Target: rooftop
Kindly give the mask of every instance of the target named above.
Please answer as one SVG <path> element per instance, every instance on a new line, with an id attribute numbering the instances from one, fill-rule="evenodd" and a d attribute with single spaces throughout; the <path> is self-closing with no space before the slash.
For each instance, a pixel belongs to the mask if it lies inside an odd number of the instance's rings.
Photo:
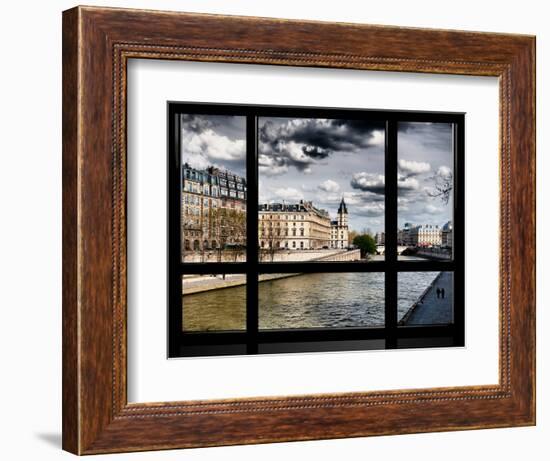
<path id="1" fill-rule="evenodd" d="M 205 182 L 209 180 L 209 176 L 216 177 L 233 181 L 240 183 L 246 184 L 246 178 L 236 174 L 228 170 L 218 168 L 213 166 L 209 166 L 205 169 L 198 169 L 193 167 L 186 162 L 182 166 L 182 171 L 191 173 L 189 179 L 195 180 L 201 182 Z"/>
<path id="2" fill-rule="evenodd" d="M 327 218 L 330 216 L 326 210 L 317 208 L 313 205 L 311 201 L 300 200 L 300 202 L 295 204 L 275 203 L 266 203 L 258 205 L 258 211 L 267 212 L 313 212 L 323 217 Z"/>

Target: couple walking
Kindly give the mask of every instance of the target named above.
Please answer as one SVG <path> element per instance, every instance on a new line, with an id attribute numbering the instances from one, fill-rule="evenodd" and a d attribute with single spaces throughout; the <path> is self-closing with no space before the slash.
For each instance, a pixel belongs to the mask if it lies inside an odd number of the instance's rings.
<path id="1" fill-rule="evenodd" d="M 437 298 L 440 299 L 440 298 L 443 299 L 445 298 L 445 289 L 443 288 L 437 288 L 436 291 Z"/>

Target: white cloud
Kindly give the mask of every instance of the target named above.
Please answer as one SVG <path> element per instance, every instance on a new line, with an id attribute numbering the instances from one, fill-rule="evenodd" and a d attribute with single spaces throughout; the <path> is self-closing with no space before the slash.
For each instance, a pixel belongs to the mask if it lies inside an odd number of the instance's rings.
<path id="1" fill-rule="evenodd" d="M 364 172 L 360 172 L 355 174 L 352 176 L 351 185 L 354 189 L 359 189 L 365 191 L 374 192 L 379 194 L 383 194 L 384 192 L 385 179 L 384 175 Z"/>
<path id="2" fill-rule="evenodd" d="M 288 172 L 288 164 L 285 163 L 277 162 L 275 158 L 267 155 L 260 154 L 258 158 L 259 172 L 268 176 L 274 176 L 282 174 Z"/>
<path id="3" fill-rule="evenodd" d="M 451 178 L 452 176 L 452 169 L 446 166 L 440 166 L 437 171 L 436 174 L 439 178 L 446 180 Z"/>
<path id="4" fill-rule="evenodd" d="M 286 143 L 280 142 L 281 148 L 280 146 L 281 151 L 285 153 L 295 164 L 300 164 L 309 165 L 312 161 L 311 157 L 305 153 L 302 145 L 292 141 Z"/>
<path id="5" fill-rule="evenodd" d="M 318 185 L 318 188 L 326 192 L 336 192 L 340 190 L 340 187 L 338 183 L 330 179 L 327 179 L 327 180 Z"/>
<path id="6" fill-rule="evenodd" d="M 399 159 L 398 164 L 400 171 L 406 175 L 416 175 L 430 171 L 431 167 L 429 163 L 425 162 L 411 161 L 403 159 Z"/>
<path id="7" fill-rule="evenodd" d="M 404 190 L 407 191 L 418 190 L 419 186 L 419 183 L 417 179 L 410 177 L 406 177 L 404 176 L 399 174 L 398 177 L 398 189 Z"/>
<path id="8" fill-rule="evenodd" d="M 372 137 L 370 141 L 371 145 L 381 146 L 385 144 L 385 132 L 381 130 L 376 130 L 372 132 Z"/>
<path id="9" fill-rule="evenodd" d="M 189 155 L 195 157 L 200 155 L 206 157 L 212 164 L 216 161 L 234 161 L 243 160 L 246 155 L 246 143 L 243 139 L 232 140 L 225 136 L 218 134 L 211 129 L 207 129 L 200 133 L 182 131 L 182 145 L 185 146 L 184 155 Z"/>
<path id="10" fill-rule="evenodd" d="M 303 199 L 303 193 L 295 188 L 290 187 L 284 188 L 279 188 L 271 190 L 273 194 L 278 200 L 292 201 L 296 202 Z"/>

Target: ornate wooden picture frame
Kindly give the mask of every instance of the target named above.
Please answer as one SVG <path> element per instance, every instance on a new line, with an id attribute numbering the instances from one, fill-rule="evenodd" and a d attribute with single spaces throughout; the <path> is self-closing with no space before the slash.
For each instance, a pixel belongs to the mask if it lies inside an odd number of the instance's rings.
<path id="1" fill-rule="evenodd" d="M 535 424 L 535 38 L 528 36 L 390 27 L 88 7 L 79 7 L 63 12 L 63 449 L 76 454 L 86 454 L 347 437 L 531 425 Z M 272 397 L 150 403 L 127 403 L 126 143 L 127 61 L 132 58 L 314 67 L 499 77 L 500 232 L 499 381 L 497 385 Z"/>

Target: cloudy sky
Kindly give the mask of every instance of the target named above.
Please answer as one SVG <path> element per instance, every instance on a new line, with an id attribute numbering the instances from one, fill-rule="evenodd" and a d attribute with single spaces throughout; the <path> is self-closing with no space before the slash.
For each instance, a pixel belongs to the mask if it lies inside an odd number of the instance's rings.
<path id="1" fill-rule="evenodd" d="M 189 163 L 193 168 L 202 169 L 212 165 L 229 170 L 241 176 L 246 177 L 246 118 L 241 116 L 189 115 L 185 114 L 182 117 L 181 139 L 182 161 Z"/>
<path id="2" fill-rule="evenodd" d="M 358 230 L 369 228 L 374 232 L 384 229 L 384 123 L 359 120 L 259 118 L 259 193 L 261 202 L 280 202 L 293 203 L 301 199 L 310 200 L 318 207 L 326 209 L 334 219 L 341 197 L 345 198 L 348 208 L 351 227 Z"/>
<path id="3" fill-rule="evenodd" d="M 406 222 L 417 224 L 436 224 L 440 226 L 452 219 L 452 209 L 453 205 L 452 194 L 447 204 L 441 197 L 433 197 L 435 186 L 448 179 L 452 179 L 453 153 L 453 135 L 452 124 L 446 123 L 400 123 L 398 135 L 398 166 L 399 170 L 398 183 L 399 188 L 398 207 L 398 223 L 400 227 Z"/>
<path id="4" fill-rule="evenodd" d="M 351 228 L 358 231 L 368 229 L 374 232 L 383 231 L 384 224 L 384 123 L 360 120 L 279 118 L 264 118 L 259 118 L 259 195 L 261 203 L 276 202 L 295 203 L 301 199 L 313 201 L 317 207 L 326 209 L 334 219 L 341 197 L 345 198 L 348 208 Z M 399 210 L 398 221 L 401 227 L 405 222 L 442 225 L 452 217 L 452 198 L 447 204 L 439 197 L 432 197 L 435 185 L 452 174 L 452 128 L 451 124 L 400 123 L 398 136 L 399 152 L 398 160 Z M 182 159 L 199 169 L 212 165 L 227 169 L 245 177 L 246 158 L 245 117 L 235 116 L 182 115 Z"/>

